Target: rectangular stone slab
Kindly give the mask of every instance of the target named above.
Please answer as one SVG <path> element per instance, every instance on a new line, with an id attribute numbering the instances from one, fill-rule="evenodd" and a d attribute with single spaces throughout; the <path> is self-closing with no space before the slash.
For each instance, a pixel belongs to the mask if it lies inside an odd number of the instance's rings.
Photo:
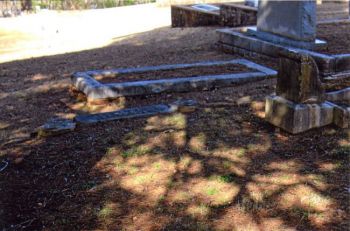
<path id="1" fill-rule="evenodd" d="M 108 70 L 100 70 L 74 73 L 72 76 L 72 82 L 75 87 L 86 95 L 89 101 L 109 99 L 125 96 L 131 96 L 153 94 L 165 92 L 186 92 L 215 89 L 214 88 L 228 87 L 240 84 L 276 77 L 277 72 L 269 68 L 265 67 L 244 59 L 234 59 L 236 60 L 222 61 L 205 62 L 190 64 L 181 64 L 154 66 L 136 68 L 132 68 Z M 237 73 L 217 75 L 212 75 L 193 77 L 186 77 L 154 80 L 136 81 L 128 82 L 103 84 L 94 79 L 95 76 L 117 76 L 118 74 L 129 73 L 139 73 L 151 71 L 172 70 L 193 67 L 203 67 L 224 65 L 229 64 L 239 64 L 254 70 L 251 72 Z"/>
<path id="2" fill-rule="evenodd" d="M 268 0 L 262 0 L 259 2 L 258 13 L 257 28 L 262 31 L 267 32 L 299 41 L 313 42 L 315 40 L 316 30 L 316 1 L 309 0 L 297 1 L 290 1 L 278 0 L 274 1 Z"/>
<path id="3" fill-rule="evenodd" d="M 265 120 L 274 125 L 281 128 L 286 131 L 295 134 L 300 133 L 311 129 L 320 127 L 328 125 L 333 122 L 333 111 L 334 107 L 332 103 L 327 102 L 319 104 L 297 104 L 278 96 L 268 96 L 266 99 L 265 116 Z"/>
<path id="4" fill-rule="evenodd" d="M 174 112 L 171 107 L 165 104 L 158 104 L 160 105 L 155 105 L 133 108 L 125 109 L 117 111 L 103 113 L 93 114 L 83 115 L 79 115 L 75 117 L 75 121 L 78 123 L 88 123 L 88 124 L 115 120 L 122 119 L 141 117 L 145 117 L 160 114 L 166 114 Z"/>

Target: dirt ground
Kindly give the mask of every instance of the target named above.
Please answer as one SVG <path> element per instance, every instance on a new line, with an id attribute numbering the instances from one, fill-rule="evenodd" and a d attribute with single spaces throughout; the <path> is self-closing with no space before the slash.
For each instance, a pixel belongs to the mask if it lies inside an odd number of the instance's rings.
<path id="1" fill-rule="evenodd" d="M 264 97 L 274 92 L 275 80 L 268 80 L 241 86 L 204 92 L 169 94 L 123 98 L 108 105 L 90 106 L 76 96 L 70 87 L 70 74 L 76 71 L 219 60 L 228 60 L 241 57 L 218 52 L 214 46 L 216 39 L 215 28 L 173 29 L 165 27 L 133 35 L 102 48 L 12 62 L 0 64 L 0 168 L 9 163 L 0 174 L 0 229 L 5 230 L 349 230 L 349 173 L 350 131 L 330 126 L 296 135 L 291 135 L 277 129 L 264 121 Z M 106 111 L 135 106 L 171 102 L 178 99 L 196 99 L 200 105 L 196 112 L 110 122 L 88 126 L 79 126 L 75 132 L 47 138 L 30 137 L 32 131 L 53 116 L 71 117 L 78 113 Z M 277 68 L 277 60 L 250 58 L 256 62 Z"/>

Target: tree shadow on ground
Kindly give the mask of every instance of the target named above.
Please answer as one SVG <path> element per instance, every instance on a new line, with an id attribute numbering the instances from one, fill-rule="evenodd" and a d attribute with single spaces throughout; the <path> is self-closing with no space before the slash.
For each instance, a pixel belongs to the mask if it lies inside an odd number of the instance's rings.
<path id="1" fill-rule="evenodd" d="M 10 165 L 0 174 L 0 218 L 0 226 L 6 229 L 49 230 L 286 230 L 320 230 L 345 229 L 349 226 L 348 161 L 350 135 L 348 130 L 341 130 L 330 126 L 293 136 L 277 130 L 263 120 L 264 97 L 274 91 L 274 79 L 247 85 L 204 92 L 151 95 L 146 97 L 130 97 L 116 103 L 119 108 L 173 101 L 182 98 L 196 99 L 200 105 L 196 112 L 186 114 L 180 113 L 78 127 L 74 132 L 54 137 L 44 138 L 29 137 L 28 133 L 51 117 L 57 115 L 67 116 L 92 109 L 69 94 L 69 74 L 74 71 L 143 65 L 152 65 L 226 59 L 239 57 L 218 53 L 211 45 L 215 42 L 214 32 L 207 29 L 184 30 L 165 28 L 142 34 L 108 47 L 89 51 L 2 64 L 0 101 L 3 112 L 0 117 L 2 135 L 1 160 L 10 160 Z M 274 60 L 254 60 L 272 66 Z M 249 99 L 240 104 L 242 98 Z"/>

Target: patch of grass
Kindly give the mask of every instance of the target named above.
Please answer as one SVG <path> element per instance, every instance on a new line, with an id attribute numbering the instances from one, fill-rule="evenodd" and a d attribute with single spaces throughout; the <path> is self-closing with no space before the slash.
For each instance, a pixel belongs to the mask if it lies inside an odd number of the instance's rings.
<path id="1" fill-rule="evenodd" d="M 147 138 L 147 134 L 142 132 L 137 132 L 140 134 L 136 134 L 133 132 L 129 132 L 131 133 L 126 134 L 123 140 L 123 142 L 124 144 L 129 146 L 136 145 L 136 144 L 141 142 L 145 142 Z"/>
<path id="2" fill-rule="evenodd" d="M 140 145 L 142 146 L 133 147 L 121 153 L 122 157 L 127 158 L 136 156 L 140 156 L 143 155 L 147 153 L 152 149 L 148 148 L 150 147 L 144 146 Z"/>
<path id="3" fill-rule="evenodd" d="M 239 157 L 243 157 L 245 155 L 246 151 L 246 149 L 242 148 L 241 148 L 236 152 L 236 156 Z"/>
<path id="4" fill-rule="evenodd" d="M 153 174 L 149 175 L 146 175 L 136 176 L 134 179 L 137 184 L 142 184 L 148 182 L 150 182 L 152 180 L 153 176 Z"/>
<path id="5" fill-rule="evenodd" d="M 185 115 L 181 114 L 174 114 L 174 115 L 167 117 L 167 121 L 171 124 L 172 124 L 177 127 L 180 128 L 185 128 L 186 126 L 186 119 Z"/>
<path id="6" fill-rule="evenodd" d="M 308 220 L 309 216 L 310 216 L 310 212 L 298 207 L 294 207 L 291 212 L 292 212 L 292 214 L 296 216 L 301 218 L 301 220 Z"/>
<path id="7" fill-rule="evenodd" d="M 118 150 L 114 147 L 109 147 L 111 148 L 107 148 L 106 153 L 106 155 L 111 155 L 116 153 L 117 151 Z"/>
<path id="8" fill-rule="evenodd" d="M 113 213 L 113 209 L 107 206 L 103 208 L 99 211 L 99 217 L 101 217 L 105 218 L 109 216 Z"/>
<path id="9" fill-rule="evenodd" d="M 215 175 L 210 177 L 209 179 L 213 181 L 217 181 L 223 183 L 229 183 L 234 182 L 234 179 L 235 175 L 231 173 L 232 174 L 228 174 L 219 176 Z"/>
<path id="10" fill-rule="evenodd" d="M 158 202 L 159 203 L 160 203 L 164 201 L 165 201 L 165 197 L 166 196 L 162 195 L 160 197 L 159 195 Z"/>
<path id="11" fill-rule="evenodd" d="M 218 193 L 220 191 L 216 188 L 212 187 L 208 187 L 205 192 L 206 192 L 207 195 L 212 196 Z"/>
<path id="12" fill-rule="evenodd" d="M 153 164 L 153 167 L 158 170 L 162 169 L 161 168 L 161 164 L 158 162 L 157 162 Z"/>
<path id="13" fill-rule="evenodd" d="M 135 174 L 139 171 L 139 168 L 134 166 L 131 166 L 128 171 L 128 174 L 132 175 Z"/>
<path id="14" fill-rule="evenodd" d="M 233 164 L 229 161 L 223 161 L 223 166 L 225 169 L 229 169 L 231 166 Z"/>
<path id="15" fill-rule="evenodd" d="M 234 182 L 235 175 L 233 174 L 228 174 L 226 175 L 220 176 L 219 180 L 221 181 L 219 182 L 229 183 Z"/>
<path id="16" fill-rule="evenodd" d="M 188 211 L 191 215 L 195 217 L 200 216 L 204 216 L 208 215 L 210 211 L 210 207 L 207 205 L 203 203 L 201 204 L 189 207 L 188 210 Z"/>

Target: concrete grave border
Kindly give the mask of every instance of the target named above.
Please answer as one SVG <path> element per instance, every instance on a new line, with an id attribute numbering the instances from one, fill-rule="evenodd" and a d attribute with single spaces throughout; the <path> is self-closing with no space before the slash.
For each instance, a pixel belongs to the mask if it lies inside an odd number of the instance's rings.
<path id="1" fill-rule="evenodd" d="M 310 55 L 316 62 L 318 66 L 322 80 L 335 79 L 350 76 L 350 54 L 340 54 L 330 55 L 304 49 L 295 48 L 262 40 L 248 34 L 245 32 L 251 27 L 241 27 L 243 28 L 231 29 L 220 29 L 216 31 L 219 35 L 219 40 L 216 46 L 221 50 L 228 53 L 233 53 L 248 56 L 267 56 L 277 58 L 284 52 L 298 52 Z"/>
<path id="2" fill-rule="evenodd" d="M 233 59 L 235 60 L 223 61 L 202 62 L 190 64 L 181 64 L 154 66 L 150 66 L 135 68 L 126 68 L 110 70 L 99 70 L 74 73 L 71 78 L 73 85 L 87 96 L 88 101 L 112 99 L 125 96 L 132 96 L 154 94 L 165 92 L 185 92 L 209 90 L 211 89 L 234 86 L 240 84 L 262 80 L 269 78 L 273 78 L 277 76 L 277 71 L 271 69 L 252 62 L 245 59 Z M 176 70 L 193 67 L 203 67 L 229 65 L 227 64 L 240 64 L 255 71 L 238 73 L 215 75 L 209 75 L 193 77 L 187 77 L 153 80 L 135 81 L 131 82 L 113 83 L 104 84 L 96 80 L 94 77 L 101 76 L 117 77 L 120 74 L 141 73 L 145 72 L 171 70 Z"/>

